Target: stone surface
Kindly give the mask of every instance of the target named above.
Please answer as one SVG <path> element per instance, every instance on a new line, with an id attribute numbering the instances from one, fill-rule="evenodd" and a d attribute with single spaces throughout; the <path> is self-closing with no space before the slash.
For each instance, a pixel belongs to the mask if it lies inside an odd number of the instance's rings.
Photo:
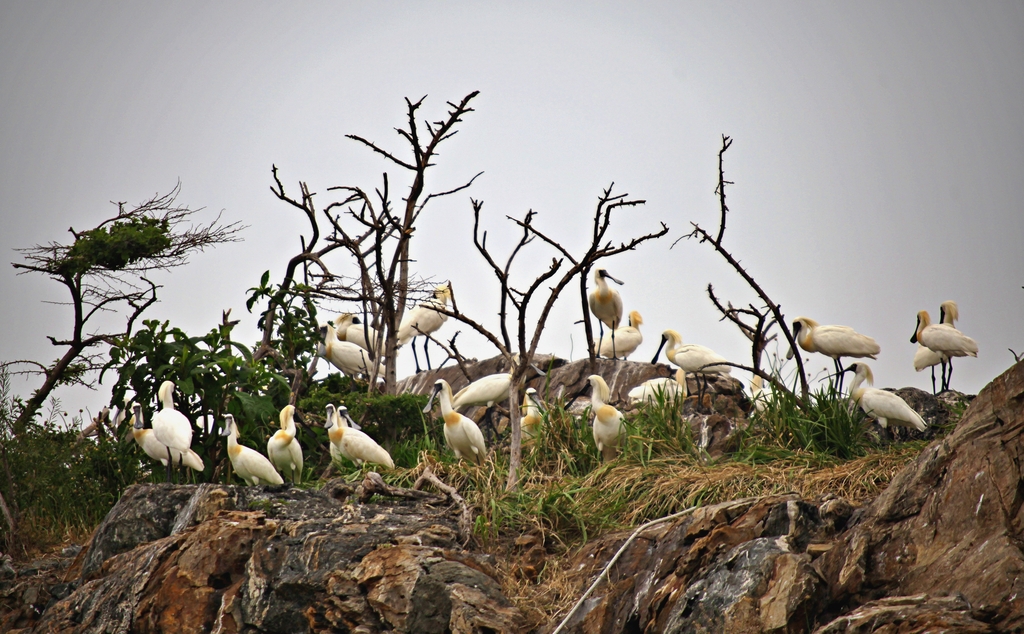
<path id="1" fill-rule="evenodd" d="M 453 632 L 517 631 L 522 615 L 503 596 L 488 559 L 462 549 L 457 542 L 456 521 L 452 509 L 411 502 L 355 504 L 326 492 L 283 487 L 190 486 L 173 491 L 164 486 L 139 485 L 125 495 L 95 535 L 86 556 L 91 565 L 73 590 L 51 604 L 34 627 L 37 632 L 304 632 L 322 631 L 387 632 Z M 172 519 L 162 514 L 153 538 L 127 549 L 126 528 L 136 526 L 141 511 L 163 499 L 174 499 L 178 510 Z"/>
<path id="2" fill-rule="evenodd" d="M 962 597 L 931 597 L 925 595 L 890 597 L 870 602 L 845 615 L 815 630 L 814 634 L 919 634 L 939 632 L 951 634 L 984 634 L 997 631 L 987 624 L 972 618 L 969 604 Z"/>
<path id="3" fill-rule="evenodd" d="M 845 533 L 834 548 L 820 558 L 816 566 L 830 586 L 830 609 L 839 612 L 882 597 L 899 595 L 962 596 L 972 608 L 972 618 L 991 624 L 996 631 L 1024 630 L 1024 553 L 1021 546 L 1024 518 L 1024 363 L 1018 363 L 987 386 L 972 402 L 954 432 L 926 448 L 917 459 L 897 475 L 887 489 L 867 507 L 860 522 Z"/>

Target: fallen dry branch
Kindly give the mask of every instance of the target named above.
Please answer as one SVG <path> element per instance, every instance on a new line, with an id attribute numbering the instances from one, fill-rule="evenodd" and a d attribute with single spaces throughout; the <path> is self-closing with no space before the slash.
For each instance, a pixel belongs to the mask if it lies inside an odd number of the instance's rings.
<path id="1" fill-rule="evenodd" d="M 371 471 L 366 474 L 358 490 L 358 498 L 361 503 L 367 503 L 373 495 L 378 495 L 405 499 L 431 501 L 440 501 L 442 496 L 418 490 L 392 486 L 385 482 L 378 472 Z"/>
<path id="2" fill-rule="evenodd" d="M 411 489 L 418 491 L 425 483 L 429 483 L 447 495 L 449 499 L 460 507 L 461 511 L 458 523 L 459 534 L 463 544 L 468 543 L 472 533 L 473 519 L 472 511 L 463 498 L 456 489 L 446 484 L 435 475 L 430 467 L 426 466 Z"/>

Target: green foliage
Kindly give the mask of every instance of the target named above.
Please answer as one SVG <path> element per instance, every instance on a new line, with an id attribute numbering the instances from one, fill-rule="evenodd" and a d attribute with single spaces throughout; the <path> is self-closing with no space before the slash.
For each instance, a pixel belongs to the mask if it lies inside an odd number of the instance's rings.
<path id="1" fill-rule="evenodd" d="M 270 271 L 263 272 L 259 286 L 248 289 L 249 296 L 246 302 L 246 308 L 251 313 L 258 302 L 265 302 L 266 308 L 260 313 L 257 326 L 262 331 L 265 327 L 266 320 L 272 306 L 281 307 L 275 316 L 276 330 L 270 344 L 294 366 L 307 367 L 315 354 L 321 341 L 317 319 L 317 309 L 312 300 L 310 288 L 302 284 L 293 284 L 286 290 L 280 286 L 269 283 Z"/>
<path id="2" fill-rule="evenodd" d="M 810 403 L 803 408 L 793 394 L 777 391 L 764 400 L 765 406 L 761 412 L 752 413 L 740 453 L 753 462 L 775 459 L 796 452 L 807 452 L 844 460 L 848 460 L 865 454 L 869 447 L 867 419 L 860 409 L 830 383 L 819 387 L 810 397 Z"/>
<path id="3" fill-rule="evenodd" d="M 69 277 L 85 273 L 91 269 L 98 268 L 116 271 L 161 253 L 172 245 L 169 222 L 165 219 L 143 216 L 115 222 L 105 227 L 88 230 L 76 235 L 76 240 L 58 266 L 58 272 Z"/>
<path id="4" fill-rule="evenodd" d="M 114 405 L 120 405 L 128 391 L 135 392 L 134 400 L 143 404 L 145 416 L 152 416 L 155 410 L 148 407 L 155 402 L 159 386 L 166 380 L 174 381 L 176 386 L 175 407 L 193 421 L 208 421 L 215 425 L 201 425 L 193 430 L 193 448 L 206 462 L 206 479 L 211 478 L 222 453 L 223 440 L 217 435 L 217 427 L 227 412 L 234 415 L 239 426 L 240 442 L 259 449 L 277 427 L 279 411 L 290 399 L 290 387 L 286 379 L 264 363 L 254 360 L 247 347 L 230 339 L 231 325 L 222 325 L 199 337 L 192 337 L 165 321 L 147 320 L 139 331 L 111 348 L 110 360 L 103 370 L 115 369 L 119 377 L 113 389 Z M 130 419 L 123 421 L 119 434 L 127 433 Z"/>

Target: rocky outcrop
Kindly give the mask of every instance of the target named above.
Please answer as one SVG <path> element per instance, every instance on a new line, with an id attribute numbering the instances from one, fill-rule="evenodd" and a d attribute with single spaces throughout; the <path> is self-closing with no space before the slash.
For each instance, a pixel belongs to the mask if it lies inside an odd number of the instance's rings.
<path id="1" fill-rule="evenodd" d="M 887 489 L 866 509 L 863 517 L 818 564 L 817 569 L 829 583 L 831 607 L 836 611 L 884 597 L 925 594 L 932 597 L 961 596 L 971 608 L 971 615 L 1004 631 L 1024 630 L 1024 552 L 1021 541 L 1024 524 L 1024 363 L 1019 363 L 989 384 L 973 401 L 953 433 L 929 446 L 914 462 L 898 474 Z"/>
<path id="2" fill-rule="evenodd" d="M 456 632 L 517 631 L 522 616 L 502 594 L 489 558 L 466 551 L 458 544 L 456 515 L 448 506 L 412 501 L 358 504 L 349 500 L 350 487 L 331 485 L 320 491 L 280 487 L 263 487 L 138 485 L 130 488 L 96 533 L 82 560 L 82 572 L 72 593 L 49 607 L 33 630 L 39 632 L 306 632 L 318 631 L 399 632 Z M 163 509 L 147 523 L 144 515 L 156 507 Z"/>

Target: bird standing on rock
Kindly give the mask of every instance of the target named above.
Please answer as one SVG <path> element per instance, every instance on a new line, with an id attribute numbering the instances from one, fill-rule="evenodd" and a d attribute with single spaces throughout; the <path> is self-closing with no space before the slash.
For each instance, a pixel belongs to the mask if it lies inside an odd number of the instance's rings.
<path id="1" fill-rule="evenodd" d="M 919 311 L 918 316 L 918 324 L 910 343 L 920 343 L 937 354 L 946 358 L 942 362 L 942 390 L 948 389 L 952 373 L 952 357 L 961 356 L 970 356 L 977 357 L 978 349 L 977 342 L 956 329 L 954 325 L 955 321 L 959 316 L 957 304 L 950 299 L 940 305 L 941 323 L 937 324 L 931 324 L 930 316 L 927 311 Z"/>
<path id="2" fill-rule="evenodd" d="M 872 337 L 858 333 L 850 327 L 838 325 L 830 325 L 822 326 L 812 319 L 804 317 L 799 317 L 793 321 L 793 335 L 800 347 L 809 352 L 818 352 L 833 358 L 838 382 L 838 391 L 842 390 L 844 372 L 840 357 L 870 358 L 875 359 L 881 348 Z M 787 358 L 792 358 L 794 350 L 790 349 Z"/>
<path id="3" fill-rule="evenodd" d="M 237 442 L 237 428 L 233 415 L 225 413 L 225 422 L 220 434 L 227 437 L 228 455 L 235 473 L 248 484 L 257 485 L 261 482 L 268 484 L 283 484 L 284 480 L 268 459 L 257 451 L 252 449 Z"/>
<path id="4" fill-rule="evenodd" d="M 629 315 L 629 325 L 614 329 L 609 336 L 602 335 L 597 345 L 599 355 L 608 358 L 619 358 L 626 359 L 644 341 L 638 327 L 644 323 L 639 311 L 631 311 Z"/>
<path id="5" fill-rule="evenodd" d="M 414 308 L 406 314 L 401 323 L 397 335 L 398 345 L 403 346 L 411 341 L 417 373 L 421 371 L 415 349 L 415 338 L 420 335 L 428 335 L 438 330 L 447 321 L 448 316 L 436 310 L 445 308 L 452 297 L 451 288 L 449 282 L 436 286 L 433 299 L 419 305 Z M 429 370 L 431 368 L 428 349 L 429 338 L 425 338 L 423 348 Z"/>
<path id="6" fill-rule="evenodd" d="M 296 424 L 294 419 L 295 407 L 287 404 L 281 411 L 279 420 L 280 428 L 267 442 L 267 456 L 275 467 L 286 476 L 290 475 L 293 482 L 298 484 L 301 480 L 303 464 L 303 455 L 301 446 L 296 437 Z"/>
<path id="7" fill-rule="evenodd" d="M 648 380 L 630 390 L 627 396 L 631 402 L 656 402 L 658 394 L 661 394 L 665 402 L 672 402 L 678 400 L 685 400 L 687 395 L 686 375 L 684 369 L 678 368 L 675 374 L 675 378 L 662 377 Z"/>
<path id="8" fill-rule="evenodd" d="M 919 431 L 924 431 L 927 426 L 922 417 L 907 404 L 904 400 L 894 393 L 870 387 L 859 387 L 866 380 L 869 384 L 873 384 L 873 375 L 866 363 L 853 363 L 846 371 L 851 371 L 857 373 L 850 387 L 850 398 L 857 403 L 867 415 L 876 418 L 883 428 L 887 428 L 889 422 L 909 427 L 913 427 Z"/>
<path id="9" fill-rule="evenodd" d="M 181 464 L 195 471 L 204 471 L 204 464 L 200 456 L 190 449 L 183 454 L 177 449 L 170 450 L 157 439 L 151 427 L 147 427 L 143 417 L 141 404 L 135 402 L 131 407 L 133 415 L 130 421 L 133 437 L 136 442 L 150 458 L 159 461 L 162 465 L 167 466 L 171 463 Z"/>
<path id="10" fill-rule="evenodd" d="M 174 408 L 173 393 L 175 385 L 172 381 L 164 381 L 158 391 L 158 396 L 163 408 L 153 416 L 152 427 L 157 440 L 167 448 L 167 480 L 170 481 L 174 462 L 172 453 L 176 449 L 179 465 L 183 455 L 190 451 L 192 436 L 192 425 L 185 415 Z"/>
<path id="11" fill-rule="evenodd" d="M 730 375 L 731 367 L 727 365 L 718 365 L 728 361 L 707 347 L 696 344 L 683 344 L 681 335 L 676 331 L 670 329 L 663 332 L 661 343 L 651 363 L 656 363 L 662 349 L 667 343 L 666 356 L 669 361 L 687 372 L 695 374 L 698 388 L 698 406 L 703 406 L 703 396 L 707 388 L 709 374 Z M 704 378 L 703 385 L 699 379 Z"/>
<path id="12" fill-rule="evenodd" d="M 455 411 L 452 406 L 452 392 L 449 384 L 444 379 L 437 379 L 427 405 L 424 409 L 424 413 L 430 413 L 435 397 L 439 397 L 441 411 L 444 422 L 444 434 L 446 442 L 458 458 L 464 458 L 470 460 L 479 465 L 483 463 L 487 455 L 487 451 L 483 435 L 476 423 L 467 417 Z"/>

